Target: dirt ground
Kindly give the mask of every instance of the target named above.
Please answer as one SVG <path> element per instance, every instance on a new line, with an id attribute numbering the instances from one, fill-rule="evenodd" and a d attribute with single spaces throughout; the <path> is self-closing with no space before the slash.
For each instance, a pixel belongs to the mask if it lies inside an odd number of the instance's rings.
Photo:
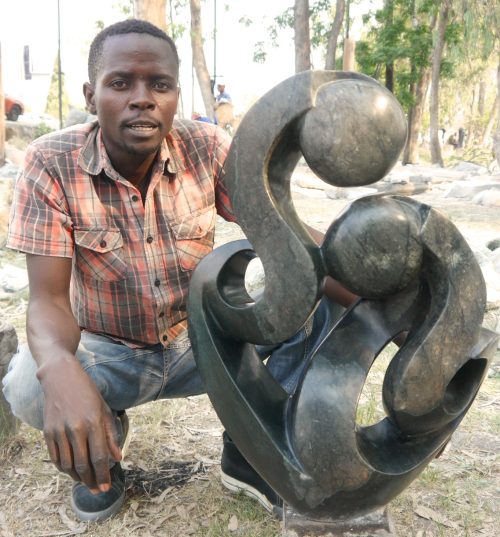
<path id="1" fill-rule="evenodd" d="M 69 505 L 71 480 L 54 469 L 49 461 L 42 434 L 23 425 L 14 439 L 0 449 L 0 537 L 41 537 L 83 535 L 99 537 L 110 536 L 198 536 L 217 537 L 226 536 L 277 537 L 283 533 L 283 523 L 269 515 L 247 498 L 230 494 L 221 487 L 218 477 L 222 427 L 206 396 L 152 403 L 129 411 L 132 439 L 125 463 L 128 479 L 127 500 L 120 514 L 101 525 L 76 522 Z M 444 454 L 432 463 L 422 475 L 389 506 L 400 537 L 493 537 L 499 534 L 498 449 L 500 394 L 500 378 L 493 370 L 485 381 L 477 398 Z M 431 192 L 415 197 L 447 214 L 466 237 L 479 235 L 488 240 L 500 235 L 500 216 L 498 208 L 488 208 L 442 198 Z M 299 215 L 311 225 L 324 230 L 347 202 L 338 200 L 316 199 L 297 193 L 295 202 Z M 20 340 L 24 339 L 24 314 L 27 295 L 20 292 L 15 298 L 2 299 L 2 315 L 16 326 Z M 370 380 L 370 393 L 375 395 L 376 412 L 383 412 L 379 395 L 384 368 L 376 371 Z M 218 228 L 217 239 L 219 243 L 238 238 L 241 234 L 233 226 L 226 224 Z M 4 251 L 10 262 L 22 265 L 22 259 Z M 489 325 L 495 324 L 496 311 L 489 312 Z"/>

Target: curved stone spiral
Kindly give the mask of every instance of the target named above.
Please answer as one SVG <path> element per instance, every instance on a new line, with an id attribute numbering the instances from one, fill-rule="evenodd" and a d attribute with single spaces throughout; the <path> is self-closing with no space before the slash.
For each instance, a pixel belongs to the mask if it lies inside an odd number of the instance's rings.
<path id="1" fill-rule="evenodd" d="M 384 505 L 405 488 L 435 456 L 461 421 L 479 389 L 498 337 L 481 326 L 486 297 L 481 271 L 468 245 L 452 223 L 430 207 L 405 197 L 376 195 L 356 200 L 331 224 L 321 248 L 315 244 L 292 207 L 290 177 L 301 155 L 320 178 L 338 186 L 368 185 L 380 179 L 393 167 L 406 140 L 406 123 L 401 108 L 390 92 L 368 77 L 352 73 L 320 71 L 298 74 L 270 91 L 246 115 L 235 136 L 226 164 L 226 177 L 236 216 L 249 241 L 237 241 L 220 247 L 202 261 L 194 272 L 189 295 L 189 332 L 197 362 L 215 411 L 245 457 L 283 498 L 298 511 L 313 517 L 355 517 Z M 278 343 L 295 334 L 313 312 L 322 294 L 322 281 L 329 274 L 363 298 L 345 312 L 309 360 L 294 394 L 289 396 L 272 377 L 255 352 L 254 344 Z M 401 332 L 409 332 L 405 343 L 394 356 L 384 378 L 383 399 L 387 417 L 375 425 L 360 427 L 356 422 L 356 409 L 367 376 L 379 352 Z M 252 300 L 244 287 L 246 265 L 258 254 L 266 275 L 263 294 Z"/>

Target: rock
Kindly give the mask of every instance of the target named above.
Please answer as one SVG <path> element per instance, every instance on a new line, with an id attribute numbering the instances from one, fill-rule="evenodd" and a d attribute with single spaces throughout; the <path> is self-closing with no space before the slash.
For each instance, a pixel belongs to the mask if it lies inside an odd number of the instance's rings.
<path id="1" fill-rule="evenodd" d="M 14 178 L 16 177 L 20 167 L 21 168 L 23 166 L 26 152 L 25 150 L 20 149 L 9 143 L 5 143 L 5 154 L 7 159 L 15 169 L 15 173 Z M 4 169 L 0 169 L 0 176 L 4 177 L 6 176 L 2 173 Z"/>
<path id="2" fill-rule="evenodd" d="M 416 184 L 408 182 L 406 183 L 394 184 L 380 184 L 379 192 L 407 196 L 416 195 L 428 191 L 430 188 L 430 183 L 424 183 Z"/>
<path id="3" fill-rule="evenodd" d="M 81 124 L 93 121 L 98 117 L 87 112 L 88 111 L 84 111 L 74 108 L 72 108 L 68 114 L 65 121 L 65 127 L 67 127 L 78 124 Z"/>
<path id="4" fill-rule="evenodd" d="M 248 265 L 245 274 L 245 287 L 250 296 L 255 297 L 265 285 L 265 276 L 263 266 L 261 260 L 256 256 Z"/>
<path id="5" fill-rule="evenodd" d="M 391 178 L 390 176 L 389 183 L 392 184 L 406 184 L 408 183 L 408 179 L 405 178 L 400 176 L 392 176 Z"/>
<path id="6" fill-rule="evenodd" d="M 482 191 L 487 190 L 494 190 L 498 189 L 500 192 L 500 183 L 493 182 L 483 183 L 484 182 L 478 183 L 474 181 L 458 181 L 453 183 L 449 189 L 443 196 L 447 198 L 452 198 L 471 199 L 477 194 Z"/>
<path id="7" fill-rule="evenodd" d="M 292 184 L 300 187 L 305 188 L 323 190 L 329 185 L 317 177 L 311 172 L 307 173 L 295 172 L 292 178 Z"/>
<path id="8" fill-rule="evenodd" d="M 473 252 L 476 259 L 481 266 L 487 264 L 491 262 L 491 251 L 485 246 L 481 245 L 473 244 L 469 241 L 467 241 L 470 247 Z"/>
<path id="9" fill-rule="evenodd" d="M 7 163 L 0 167 L 0 179 L 15 180 L 18 174 L 19 170 L 18 166 L 17 166 L 10 162 L 7 162 Z"/>
<path id="10" fill-rule="evenodd" d="M 16 292 L 28 287 L 28 276 L 26 270 L 15 266 L 10 264 L 5 264 L 0 270 L 0 288 L 7 292 Z"/>
<path id="11" fill-rule="evenodd" d="M 500 207 L 500 189 L 490 189 L 482 191 L 473 197 L 473 202 L 480 205 L 487 206 Z"/>
<path id="12" fill-rule="evenodd" d="M 494 268 L 498 273 L 498 277 L 497 281 L 500 282 L 500 249 L 499 247 L 498 249 L 494 250 L 491 257 L 491 261 L 492 265 Z M 500 287 L 500 283 L 499 282 L 499 285 Z"/>
<path id="13" fill-rule="evenodd" d="M 430 176 L 424 175 L 413 175 L 409 177 L 410 182 L 414 184 L 423 184 L 430 183 L 432 182 L 432 178 Z"/>
<path id="14" fill-rule="evenodd" d="M 18 344 L 18 340 L 15 328 L 11 325 L 3 322 L 0 326 L 0 382 L 6 374 L 11 359 L 17 350 Z M 17 419 L 11 413 L 10 407 L 5 399 L 0 389 L 0 445 L 3 443 L 16 432 L 18 423 Z"/>
<path id="15" fill-rule="evenodd" d="M 475 164 L 471 162 L 462 161 L 454 165 L 452 169 L 456 171 L 462 172 L 466 172 L 472 175 L 478 175 L 488 173 L 488 169 L 486 167 Z"/>
<path id="16" fill-rule="evenodd" d="M 493 251 L 499 248 L 500 248 L 500 237 L 489 241 L 486 245 L 489 250 Z"/>
<path id="17" fill-rule="evenodd" d="M 325 191 L 326 195 L 329 199 L 340 199 L 352 200 L 371 195 L 379 193 L 376 188 L 362 187 L 356 187 L 354 188 L 330 188 Z"/>
<path id="18" fill-rule="evenodd" d="M 299 193 L 305 197 L 308 198 L 313 198 L 324 199 L 326 196 L 326 192 L 323 190 L 318 189 L 314 188 L 304 188 L 297 185 L 292 185 L 292 189 L 295 193 Z"/>

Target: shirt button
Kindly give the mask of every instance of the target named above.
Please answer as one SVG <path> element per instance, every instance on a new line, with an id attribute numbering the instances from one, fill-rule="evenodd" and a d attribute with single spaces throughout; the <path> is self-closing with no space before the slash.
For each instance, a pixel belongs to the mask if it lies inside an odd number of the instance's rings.
<path id="1" fill-rule="evenodd" d="M 105 240 L 101 240 L 100 245 L 101 248 L 105 248 L 107 244 Z"/>
<path id="2" fill-rule="evenodd" d="M 154 283 L 155 286 L 159 287 L 161 283 L 159 279 L 156 279 Z"/>
<path id="3" fill-rule="evenodd" d="M 167 335 L 163 335 L 162 339 L 163 341 L 167 341 L 168 340 L 168 336 Z"/>
<path id="4" fill-rule="evenodd" d="M 154 239 L 153 238 L 152 236 L 148 236 L 146 240 L 147 240 L 148 243 L 152 243 Z"/>
<path id="5" fill-rule="evenodd" d="M 136 195 L 132 195 L 132 199 L 131 197 L 132 201 L 134 201 L 135 202 L 139 200 L 139 197 Z"/>
<path id="6" fill-rule="evenodd" d="M 166 312 L 162 311 L 159 313 L 159 317 L 162 318 L 164 317 L 165 313 Z"/>

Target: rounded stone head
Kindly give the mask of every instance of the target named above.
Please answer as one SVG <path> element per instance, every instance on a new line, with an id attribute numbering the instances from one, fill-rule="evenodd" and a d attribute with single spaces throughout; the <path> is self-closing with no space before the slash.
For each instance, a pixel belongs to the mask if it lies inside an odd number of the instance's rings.
<path id="1" fill-rule="evenodd" d="M 395 164 L 405 143 L 407 134 L 407 126 L 404 113 L 398 102 L 390 92 L 378 83 L 356 79 L 343 79 L 327 83 L 320 87 L 317 93 L 314 107 L 305 114 L 300 133 L 300 145 L 305 158 L 311 169 L 322 179 L 330 184 L 341 187 L 361 186 L 376 182 L 386 175 Z"/>

